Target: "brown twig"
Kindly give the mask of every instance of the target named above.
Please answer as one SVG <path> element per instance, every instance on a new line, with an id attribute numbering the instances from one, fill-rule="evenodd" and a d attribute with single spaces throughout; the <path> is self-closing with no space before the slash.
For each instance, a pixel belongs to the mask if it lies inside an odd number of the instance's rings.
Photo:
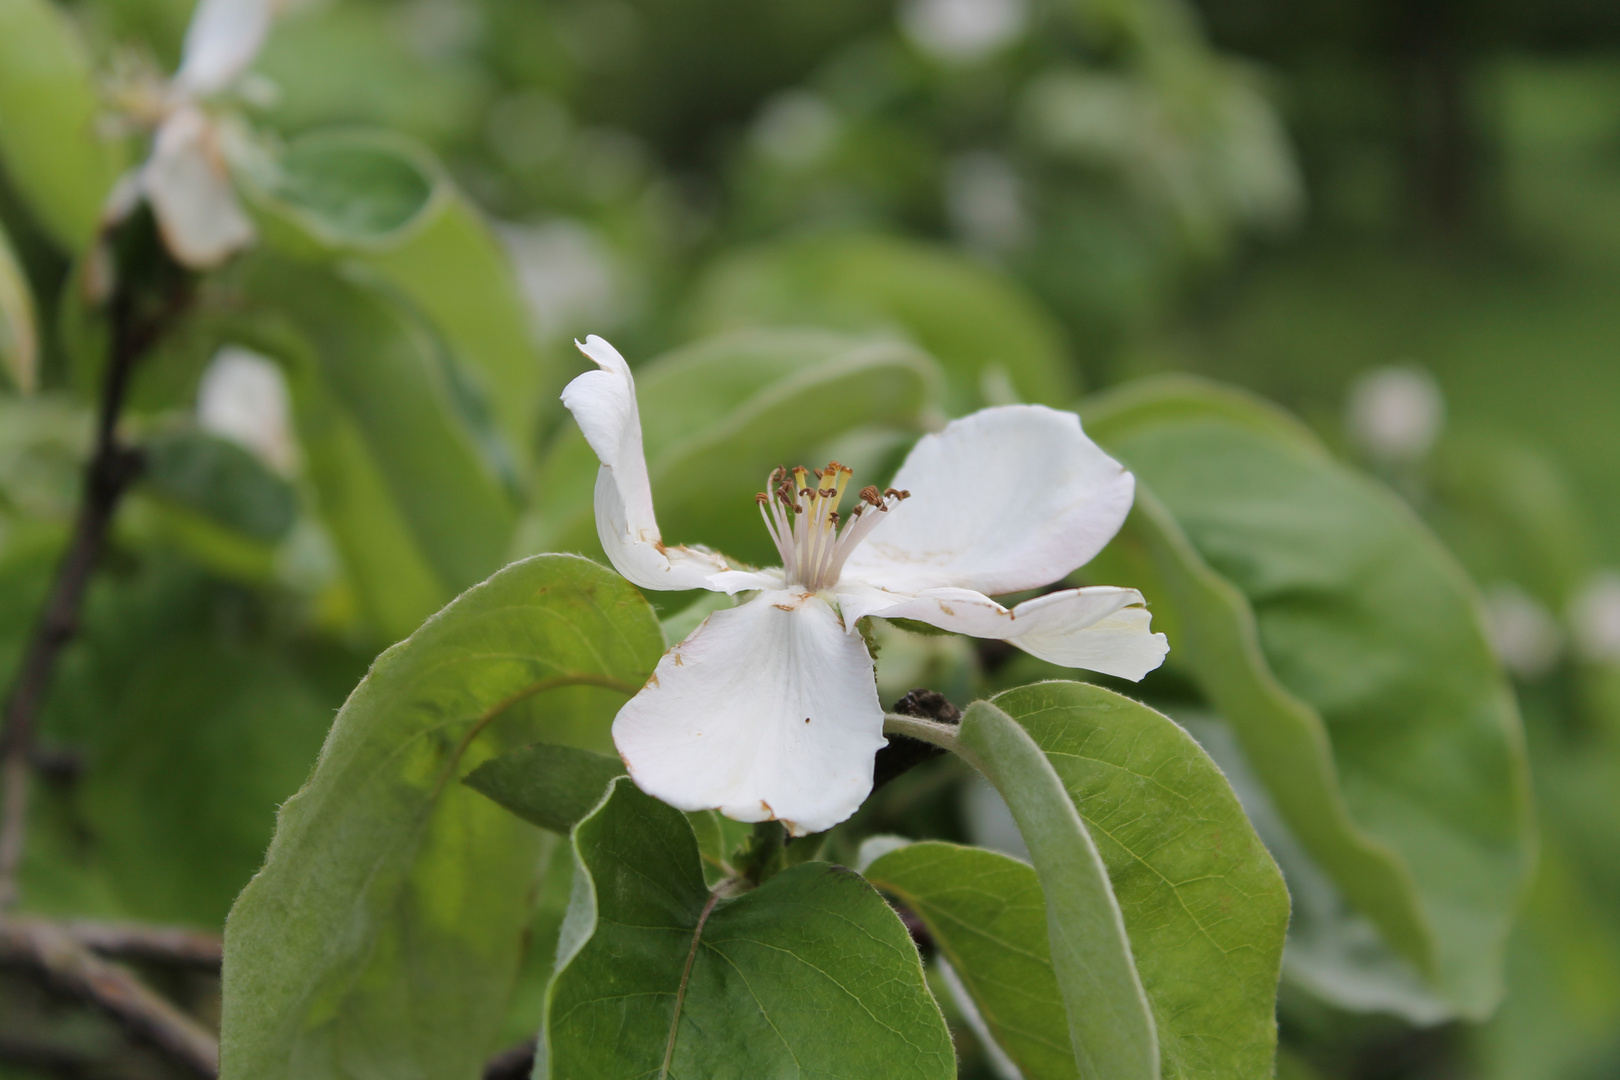
<path id="1" fill-rule="evenodd" d="M 32 749 L 38 719 L 59 655 L 78 630 L 80 609 L 93 572 L 102 554 L 116 508 L 141 469 L 141 453 L 119 440 L 117 428 L 135 365 L 190 300 L 190 281 L 150 239 L 142 246 L 139 230 L 151 233 L 151 219 L 138 216 L 112 241 L 124 241 L 144 259 L 122 259 L 108 304 L 109 343 L 92 454 L 87 466 L 82 497 L 72 535 L 7 700 L 0 732 L 0 783 L 5 787 L 0 809 L 0 912 L 17 901 L 17 877 L 26 836 Z M 163 285 L 155 299 L 147 291 L 155 281 Z"/>
<path id="2" fill-rule="evenodd" d="M 218 973 L 222 964 L 223 944 L 218 935 L 188 929 L 82 920 L 58 923 L 61 930 L 80 945 L 101 956 L 145 961 Z"/>
<path id="3" fill-rule="evenodd" d="M 64 925 L 41 919 L 0 919 L 0 959 L 37 968 L 53 988 L 96 1005 L 121 1023 L 132 1036 L 150 1043 L 200 1077 L 215 1078 L 218 1072 L 218 1044 L 213 1034 L 122 967 L 99 958 Z"/>

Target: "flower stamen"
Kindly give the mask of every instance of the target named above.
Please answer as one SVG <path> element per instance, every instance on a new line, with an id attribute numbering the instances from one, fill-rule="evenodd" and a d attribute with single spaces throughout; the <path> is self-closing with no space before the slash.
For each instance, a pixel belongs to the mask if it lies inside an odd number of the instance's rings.
<path id="1" fill-rule="evenodd" d="M 911 494 L 891 488 L 881 492 L 874 485 L 860 489 L 856 505 L 846 520 L 838 510 L 854 470 L 833 460 L 823 469 L 777 467 L 767 478 L 766 491 L 755 494 L 761 516 L 782 560 L 788 583 L 817 592 L 835 584 L 850 553 L 868 535 L 888 511 Z"/>

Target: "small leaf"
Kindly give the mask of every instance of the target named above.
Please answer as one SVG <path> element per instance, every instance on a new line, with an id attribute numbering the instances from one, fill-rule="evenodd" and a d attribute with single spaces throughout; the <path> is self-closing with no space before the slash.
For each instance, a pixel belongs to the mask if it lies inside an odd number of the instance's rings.
<path id="1" fill-rule="evenodd" d="M 39 336 L 32 294 L 27 278 L 17 260 L 4 227 L 0 223 L 0 366 L 13 388 L 24 394 L 32 393 L 36 386 L 39 357 Z"/>
<path id="2" fill-rule="evenodd" d="M 399 243 L 405 233 L 424 220 L 436 198 L 443 197 L 444 179 L 430 154 L 410 140 L 381 130 L 339 130 L 313 133 L 292 141 L 280 157 L 260 171 L 247 174 L 260 208 L 290 222 L 319 244 L 333 249 L 380 248 Z M 279 234 L 272 229 L 270 235 L 273 241 Z"/>
<path id="3" fill-rule="evenodd" d="M 968 707 L 959 726 L 959 746 L 1004 797 L 1030 852 L 1045 894 L 1052 964 L 1067 1012 L 1070 1040 L 1080 1075 L 1118 1080 L 1158 1080 L 1160 1063 L 1154 1018 L 1138 974 L 1121 912 L 1104 865 L 1061 780 L 1039 746 L 1019 724 L 994 704 L 979 700 Z"/>
<path id="4" fill-rule="evenodd" d="M 995 852 L 940 842 L 917 842 L 879 856 L 863 871 L 868 880 L 900 901 L 926 924 L 931 938 L 957 972 L 997 1044 L 1017 1066 L 1025 1080 L 1077 1080 L 1080 1074 L 1070 1039 L 1067 1014 L 1051 963 L 1046 906 L 1037 872 L 1020 861 Z"/>
<path id="5" fill-rule="evenodd" d="M 46 0 L 0 0 L 0 156 L 9 178 L 40 221 L 63 248 L 75 253 L 88 245 L 96 233 L 104 203 L 124 163 L 121 148 L 96 128 L 100 109 L 89 58 L 67 14 Z"/>
<path id="6" fill-rule="evenodd" d="M 515 749 L 485 762 L 465 777 L 463 782 L 529 822 L 557 833 L 567 834 L 600 801 L 609 782 L 626 772 L 621 762 L 614 757 L 566 746 L 538 744 Z"/>
<path id="7" fill-rule="evenodd" d="M 546 1024 L 541 1041 L 550 1057 L 536 1072 L 553 1080 L 613 1080 L 646 1077 L 698 1080 L 784 1076 L 882 1077 L 886 1080 L 945 1080 L 955 1075 L 955 1057 L 943 1018 L 927 989 L 916 949 L 896 915 L 858 874 L 821 862 L 786 868 L 759 888 L 727 900 L 705 888 L 696 841 L 684 815 L 639 792 L 625 777 L 575 830 L 576 889 L 559 950 L 559 970 L 548 995 Z"/>
<path id="8" fill-rule="evenodd" d="M 1166 590 L 1152 599 L 1172 608 L 1182 634 L 1177 645 L 1209 701 L 1235 729 L 1245 754 L 1293 832 L 1340 889 L 1464 1017 L 1486 1016 L 1501 998 L 1503 951 L 1515 906 L 1530 873 L 1532 841 L 1527 776 L 1516 704 L 1488 643 L 1476 591 L 1453 559 L 1394 495 L 1332 460 L 1306 431 L 1255 399 L 1184 379 L 1163 380 L 1090 405 L 1087 429 L 1136 473 L 1139 481 L 1137 507 L 1126 527 L 1124 546 L 1143 549 Z"/>
<path id="9" fill-rule="evenodd" d="M 146 463 L 141 482 L 151 493 L 197 512 L 228 528 L 260 542 L 274 542 L 284 538 L 297 518 L 297 496 L 289 483 L 269 471 L 256 457 L 235 443 L 201 431 L 183 429 L 163 433 L 145 442 Z"/>
<path id="10" fill-rule="evenodd" d="M 821 326 L 849 331 L 896 330 L 938 358 L 948 375 L 947 406 L 954 415 L 987 403 L 985 385 L 1000 380 L 1022 400 L 1058 405 L 1070 401 L 1077 390 L 1061 328 L 1017 283 L 957 253 L 904 240 L 868 234 L 797 240 L 728 257 L 701 280 L 694 302 L 696 330 L 710 333 L 746 326 Z"/>
<path id="11" fill-rule="evenodd" d="M 600 749 L 609 746 L 609 718 L 651 670 L 664 646 L 655 617 L 637 591 L 611 572 L 576 556 L 548 555 L 516 563 L 463 595 L 409 638 L 382 655 L 339 713 L 313 774 L 300 792 L 283 804 L 265 866 L 242 893 L 227 923 L 221 1074 L 227 1077 L 323 1080 L 359 1075 L 473 1076 L 494 1046 L 518 974 L 545 835 L 455 780 L 484 759 L 536 739 Z"/>

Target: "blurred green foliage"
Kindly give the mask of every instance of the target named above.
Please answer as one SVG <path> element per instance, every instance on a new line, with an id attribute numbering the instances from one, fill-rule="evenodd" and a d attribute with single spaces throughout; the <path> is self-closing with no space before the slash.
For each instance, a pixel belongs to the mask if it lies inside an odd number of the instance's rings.
<path id="1" fill-rule="evenodd" d="M 649 456 L 665 534 L 761 561 L 770 553 L 746 498 L 776 463 L 837 457 L 881 478 L 916 433 L 987 402 L 1074 400 L 1135 375 L 1188 369 L 1255 389 L 1295 410 L 1341 455 L 1380 474 L 1493 598 L 1489 614 L 1408 511 L 1277 419 L 1147 425 L 1110 443 L 1164 505 L 1160 534 L 1139 520 L 1090 573 L 1144 588 L 1176 651 L 1143 692 L 1207 743 L 1287 874 L 1296 913 L 1282 1004 L 1280 1077 L 1583 1080 L 1612 1072 L 1620 1052 L 1620 647 L 1604 653 L 1577 616 L 1605 567 L 1620 563 L 1620 61 L 1620 19 L 1602 3 L 1270 3 L 1265 0 L 980 0 L 981 22 L 953 23 L 943 2 L 772 4 L 736 0 L 315 0 L 287 5 L 241 104 L 257 156 L 238 177 L 263 243 L 203 286 L 192 314 L 141 373 L 128 423 L 149 455 L 52 696 L 43 743 L 67 763 L 40 794 L 24 883 L 36 911 L 220 926 L 369 658 L 516 555 L 596 548 L 589 500 L 596 462 L 554 401 L 579 361 L 567 340 L 605 333 L 638 365 Z M 0 673 L 8 682 L 72 515 L 102 351 L 96 218 L 139 133 L 117 107 L 144 75 L 174 69 L 190 0 L 0 0 Z M 468 1063 L 534 1029 L 567 889 L 549 848 L 524 827 L 525 859 L 493 857 L 506 879 L 544 879 L 530 910 L 509 905 L 466 931 L 535 941 L 496 964 L 519 985 L 509 1003 L 426 1002 L 471 1017 L 461 1042 L 418 1048 L 425 1059 Z M 1343 402 L 1361 371 L 1395 362 L 1432 371 L 1448 412 L 1432 452 L 1392 463 L 1357 445 Z M 1056 673 L 1026 658 L 881 628 L 884 689 L 926 683 L 966 698 Z M 226 344 L 262 353 L 286 383 L 291 465 L 199 409 L 209 365 Z M 1515 676 L 1540 814 L 1540 860 L 1510 934 L 1528 851 L 1511 711 L 1480 626 L 1502 633 L 1508 585 L 1544 614 L 1553 642 Z M 981 841 L 959 773 L 935 763 L 882 790 L 835 846 L 872 827 Z M 1344 786 L 1340 841 L 1362 828 L 1396 850 L 1370 875 L 1312 830 L 1335 816 L 1286 797 L 1288 771 L 1328 801 Z M 393 941 L 367 961 L 375 980 L 330 1007 L 392 1016 L 379 971 L 442 960 L 432 920 L 420 939 Z M 477 794 L 451 786 L 456 821 L 413 788 L 411 829 L 520 834 Z M 239 910 L 232 936 L 264 934 L 255 906 L 290 871 L 284 850 Z M 436 847 L 420 865 L 393 851 L 424 912 L 449 894 L 418 879 L 449 858 Z M 951 1016 L 967 1075 L 997 1076 L 959 1011 Z M 1240 704 L 1277 726 L 1234 743 L 1220 718 Z M 328 973 L 357 955 L 370 923 L 331 937 Z M 106 1056 L 118 1033 L 97 1028 L 52 1043 Z M 1484 1023 L 1496 995 L 1491 956 L 1506 949 L 1506 1003 Z M 1248 740 L 1264 737 L 1300 756 L 1267 764 Z M 1438 798 L 1422 829 L 1390 807 Z M 632 637 L 656 656 L 652 611 L 640 610 Z M 477 678 L 464 713 L 501 697 Z M 1400 663 L 1380 667 L 1392 625 L 1401 631 Z M 698 829 L 716 859 L 736 846 Z M 576 740 L 606 750 L 599 722 Z M 537 704 L 528 726 L 554 739 Z"/>

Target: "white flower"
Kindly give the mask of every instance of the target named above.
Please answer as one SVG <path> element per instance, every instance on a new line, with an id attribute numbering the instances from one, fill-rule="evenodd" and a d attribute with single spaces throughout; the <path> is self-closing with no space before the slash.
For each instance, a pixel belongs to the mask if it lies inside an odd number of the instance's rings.
<path id="1" fill-rule="evenodd" d="M 290 395 L 282 370 L 274 361 L 241 347 L 230 345 L 221 348 L 202 375 L 198 388 L 196 410 L 199 427 L 243 446 L 275 471 L 287 477 L 296 472 L 297 444 L 293 434 Z"/>
<path id="2" fill-rule="evenodd" d="M 1353 437 L 1373 458 L 1386 463 L 1421 461 L 1433 445 L 1444 423 L 1444 399 L 1436 382 L 1428 373 L 1412 367 L 1382 367 L 1369 372 L 1358 378 L 1352 389 L 1347 410 L 1348 426 Z"/>
<path id="3" fill-rule="evenodd" d="M 741 606 L 716 612 L 661 659 L 645 687 L 617 714 L 612 735 L 632 777 L 643 790 L 683 810 L 714 809 L 741 821 L 781 820 L 795 836 L 820 831 L 848 818 L 870 792 L 874 754 L 885 742 L 872 660 L 855 624 L 863 617 L 914 619 L 966 635 L 1003 639 L 1051 662 L 1137 680 L 1159 665 L 1168 648 L 1163 634 L 1152 634 L 1140 592 L 1111 586 L 1061 590 L 1006 609 L 987 596 L 1043 587 L 1090 560 L 1118 530 L 1134 499 L 1134 477 L 1083 435 L 1077 416 L 1039 406 L 1006 406 L 982 410 L 919 440 L 886 493 L 865 487 L 846 521 L 837 514 L 851 471 L 833 462 L 826 470 L 777 470 L 756 500 L 784 564 L 778 569 L 740 570 L 706 548 L 664 545 L 655 518 L 632 374 L 622 356 L 594 335 L 579 347 L 600 367 L 570 382 L 562 397 L 601 462 L 594 499 L 598 532 L 606 554 L 621 574 L 644 589 L 758 592 Z"/>
<path id="4" fill-rule="evenodd" d="M 1535 679 L 1545 675 L 1556 665 L 1563 649 L 1563 638 L 1557 622 L 1545 606 L 1519 586 L 1510 582 L 1498 582 L 1485 590 L 1487 625 L 1492 646 L 1498 657 L 1513 674 L 1525 679 Z"/>
<path id="5" fill-rule="evenodd" d="M 1604 570 L 1593 575 L 1580 590 L 1572 603 L 1570 614 L 1576 644 L 1582 658 L 1597 663 L 1620 663 L 1620 572 Z"/>
<path id="6" fill-rule="evenodd" d="M 237 198 L 228 167 L 222 125 L 203 107 L 206 100 L 227 90 L 240 79 L 259 52 L 267 36 L 275 0 L 199 0 L 184 41 L 181 65 L 157 104 L 158 124 L 148 160 L 114 192 L 107 216 L 121 220 L 143 195 L 151 206 L 168 249 L 178 262 L 195 269 L 214 268 L 253 240 L 256 231 Z"/>

